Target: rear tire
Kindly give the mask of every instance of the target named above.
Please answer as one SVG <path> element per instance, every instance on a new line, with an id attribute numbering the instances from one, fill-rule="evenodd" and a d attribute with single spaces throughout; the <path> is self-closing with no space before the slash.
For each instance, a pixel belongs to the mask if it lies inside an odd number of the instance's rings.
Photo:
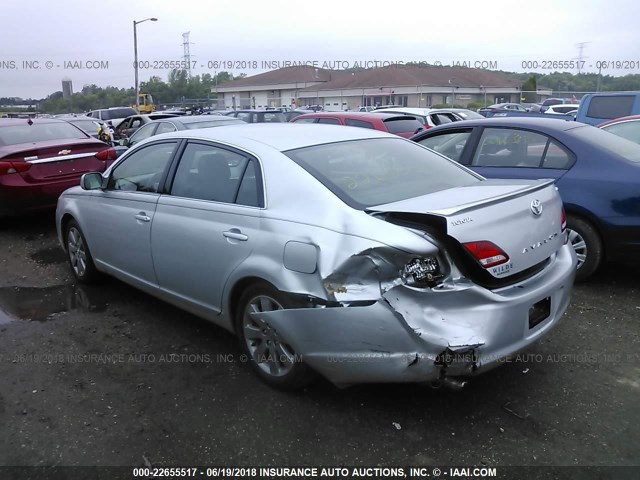
<path id="1" fill-rule="evenodd" d="M 236 328 L 241 347 L 248 360 L 249 364 L 254 371 L 264 382 L 273 387 L 285 390 L 297 390 L 313 381 L 315 374 L 308 366 L 302 363 L 298 355 L 279 335 L 277 331 L 268 325 L 256 319 L 251 317 L 250 313 L 302 307 L 306 305 L 298 304 L 266 282 L 260 282 L 252 285 L 244 291 L 239 300 L 237 305 L 235 318 Z"/>
<path id="2" fill-rule="evenodd" d="M 87 284 L 94 283 L 99 277 L 99 273 L 96 268 L 94 263 L 85 238 L 79 226 L 75 220 L 70 220 L 66 226 L 64 238 L 69 262 L 74 276 L 79 282 Z"/>
<path id="3" fill-rule="evenodd" d="M 576 278 L 576 282 L 582 282 L 588 279 L 598 268 L 602 262 L 603 254 L 603 249 L 602 242 L 596 230 L 590 223 L 577 217 L 569 216 L 567 222 L 567 226 L 569 238 L 569 243 L 572 247 L 578 258 L 578 264 Z"/>

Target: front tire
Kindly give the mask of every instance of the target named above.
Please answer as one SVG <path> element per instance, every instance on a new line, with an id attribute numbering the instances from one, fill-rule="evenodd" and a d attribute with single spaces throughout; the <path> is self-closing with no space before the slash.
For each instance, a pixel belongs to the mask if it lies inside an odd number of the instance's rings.
<path id="1" fill-rule="evenodd" d="M 93 282 L 98 279 L 99 275 L 94 263 L 85 238 L 79 226 L 75 220 L 70 220 L 66 227 L 65 234 L 65 241 L 69 262 L 74 276 L 79 282 L 88 284 Z"/>
<path id="2" fill-rule="evenodd" d="M 264 382 L 273 387 L 286 390 L 296 390 L 310 383 L 314 377 L 313 371 L 306 365 L 302 363 L 298 355 L 284 340 L 275 329 L 258 319 L 252 317 L 251 313 L 303 307 L 305 305 L 297 304 L 285 295 L 267 283 L 260 282 L 249 287 L 241 296 L 238 302 L 235 318 L 237 331 L 241 347 L 246 356 L 251 367 Z"/>
<path id="3" fill-rule="evenodd" d="M 589 223 L 579 218 L 569 216 L 567 223 L 569 242 L 575 253 L 578 259 L 576 282 L 582 282 L 588 279 L 598 268 L 602 262 L 603 254 L 603 248 L 601 240 L 595 228 Z"/>

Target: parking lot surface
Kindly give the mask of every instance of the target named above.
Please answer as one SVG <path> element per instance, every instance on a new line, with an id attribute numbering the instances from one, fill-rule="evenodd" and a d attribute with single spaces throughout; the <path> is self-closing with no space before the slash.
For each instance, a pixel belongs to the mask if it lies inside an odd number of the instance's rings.
<path id="1" fill-rule="evenodd" d="M 323 380 L 298 393 L 284 393 L 264 386 L 242 361 L 235 337 L 225 331 L 110 278 L 91 288 L 75 284 L 55 234 L 53 214 L 2 223 L 0 227 L 0 426 L 0 465 L 327 465 L 640 465 L 640 290 L 638 281 L 640 266 L 608 265 L 588 283 L 575 287 L 572 303 L 562 322 L 548 337 L 505 365 L 475 379 L 461 392 L 416 385 L 369 385 L 338 389 Z"/>

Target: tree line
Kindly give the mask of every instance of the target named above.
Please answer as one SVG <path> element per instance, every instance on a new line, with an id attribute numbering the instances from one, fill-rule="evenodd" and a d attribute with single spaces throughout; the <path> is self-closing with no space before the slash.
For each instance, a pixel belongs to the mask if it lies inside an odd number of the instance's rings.
<path id="1" fill-rule="evenodd" d="M 640 90 L 640 74 L 633 74 L 617 77 L 592 73 L 575 74 L 566 72 L 555 72 L 546 74 L 530 73 L 521 73 L 498 71 L 502 75 L 521 82 L 523 92 L 534 92 L 539 89 L 552 90 L 555 94 L 580 92 Z M 61 113 L 82 112 L 95 109 L 136 104 L 134 88 L 101 87 L 94 84 L 83 86 L 82 90 L 65 99 L 61 91 L 56 91 L 43 99 L 37 100 L 12 97 L 0 98 L 0 105 L 13 105 L 30 104 L 40 112 L 53 113 Z M 215 99 L 210 88 L 247 75 L 243 73 L 236 76 L 225 71 L 212 75 L 207 73 L 190 77 L 186 70 L 172 70 L 165 81 L 157 75 L 140 84 L 140 92 L 152 94 L 156 105 L 175 104 L 192 99 Z M 523 101 L 536 102 L 536 95 L 532 93 L 523 93 Z M 12 110 L 9 106 L 3 110 Z"/>

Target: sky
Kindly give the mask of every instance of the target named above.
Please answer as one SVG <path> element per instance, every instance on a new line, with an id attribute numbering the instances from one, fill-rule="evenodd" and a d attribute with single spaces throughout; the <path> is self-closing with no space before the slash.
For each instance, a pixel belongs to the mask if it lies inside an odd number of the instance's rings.
<path id="1" fill-rule="evenodd" d="M 635 0 L 552 0 L 519 1 L 495 0 L 446 2 L 397 0 L 390 2 L 327 0 L 316 2 L 301 0 L 187 0 L 173 1 L 151 0 L 88 2 L 84 0 L 2 0 L 0 7 L 0 97 L 42 98 L 61 89 L 62 78 L 72 79 L 74 92 L 81 90 L 83 85 L 130 87 L 134 85 L 133 22 L 156 16 L 157 22 L 147 21 L 137 25 L 139 76 L 141 82 L 154 75 L 166 80 L 173 62 L 183 61 L 183 33 L 189 32 L 192 74 L 215 73 L 223 70 L 251 75 L 266 71 L 278 61 L 306 62 L 321 67 L 352 67 L 357 62 L 371 66 L 376 62 L 402 62 L 415 61 L 446 65 L 480 66 L 507 71 L 535 71 L 549 73 L 557 69 L 552 62 L 575 61 L 579 55 L 578 43 L 584 42 L 582 72 L 597 72 L 600 65 L 607 75 L 640 74 L 640 3 Z M 578 72 L 576 66 L 558 70 Z"/>

